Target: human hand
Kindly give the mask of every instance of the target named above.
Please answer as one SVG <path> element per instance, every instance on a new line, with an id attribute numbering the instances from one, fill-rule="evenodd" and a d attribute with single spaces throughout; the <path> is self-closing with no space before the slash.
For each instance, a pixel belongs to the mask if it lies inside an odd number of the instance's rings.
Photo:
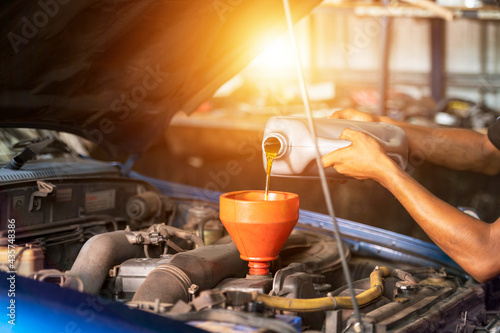
<path id="1" fill-rule="evenodd" d="M 378 122 L 380 121 L 379 116 L 368 113 L 357 110 L 353 108 L 349 108 L 341 110 L 335 112 L 331 115 L 326 118 L 337 119 L 354 120 L 358 121 L 373 122 Z"/>
<path id="2" fill-rule="evenodd" d="M 323 167 L 334 167 L 336 171 L 344 175 L 358 179 L 372 179 L 377 181 L 381 180 L 385 173 L 395 166 L 395 162 L 387 156 L 383 147 L 376 139 L 365 133 L 345 128 L 339 138 L 345 140 L 352 141 L 351 145 L 334 151 L 322 157 Z"/>

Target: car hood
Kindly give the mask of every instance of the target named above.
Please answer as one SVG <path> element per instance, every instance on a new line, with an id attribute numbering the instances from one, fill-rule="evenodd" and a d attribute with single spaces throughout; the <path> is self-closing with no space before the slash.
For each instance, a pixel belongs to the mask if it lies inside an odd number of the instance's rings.
<path id="1" fill-rule="evenodd" d="M 182 1 L 148 0 L 50 0 L 28 1 L 2 1 L 1 7 L 0 96 L 0 125 L 4 127 L 29 127 L 54 129 L 74 133 L 102 145 L 111 144 L 131 153 L 143 151 L 165 130 L 173 114 L 180 110 L 189 113 L 216 91 L 218 87 L 242 69 L 270 40 L 286 30 L 282 0 L 190 0 Z M 290 0 L 294 21 L 309 13 L 321 0 Z"/>

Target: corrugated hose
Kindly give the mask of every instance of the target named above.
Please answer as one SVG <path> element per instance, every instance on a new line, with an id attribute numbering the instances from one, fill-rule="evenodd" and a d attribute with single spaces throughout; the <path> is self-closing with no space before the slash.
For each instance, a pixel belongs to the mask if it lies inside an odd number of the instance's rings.
<path id="1" fill-rule="evenodd" d="M 293 299 L 276 296 L 271 296 L 263 294 L 253 293 L 255 301 L 263 302 L 268 307 L 279 310 L 297 312 L 311 312 L 325 310 L 348 309 L 352 309 L 353 305 L 352 298 L 348 296 L 327 297 L 307 299 Z M 355 296 L 358 305 L 361 307 L 368 305 L 376 301 L 384 293 L 384 288 L 382 278 L 391 275 L 391 270 L 387 267 L 382 266 L 374 268 L 374 270 L 370 275 L 370 289 L 367 290 Z"/>

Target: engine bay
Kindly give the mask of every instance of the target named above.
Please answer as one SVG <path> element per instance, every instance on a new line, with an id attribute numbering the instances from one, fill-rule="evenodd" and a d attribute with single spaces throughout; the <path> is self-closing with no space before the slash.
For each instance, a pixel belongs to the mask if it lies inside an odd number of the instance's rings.
<path id="1" fill-rule="evenodd" d="M 0 332 L 100 333 L 171 332 L 500 332 L 500 279 L 494 255 L 495 236 L 478 252 L 487 237 L 470 240 L 468 232 L 455 227 L 466 222 L 445 207 L 428 229 L 450 226 L 437 233 L 462 251 L 460 265 L 477 278 L 465 263 L 481 268 L 497 268 L 478 283 L 445 253 L 451 250 L 409 236 L 399 228 L 393 232 L 373 226 L 402 226 L 408 221 L 420 223 L 379 178 L 363 174 L 365 170 L 387 171 L 392 159 L 399 167 L 386 178 L 400 184 L 415 172 L 437 195 L 411 198 L 410 203 L 431 202 L 413 209 L 424 215 L 441 200 L 471 215 L 477 207 L 486 212 L 485 222 L 498 219 L 498 187 L 500 155 L 484 148 L 500 149 L 500 139 L 481 141 L 479 134 L 444 136 L 437 128 L 463 127 L 487 132 L 500 114 L 489 105 L 498 102 L 498 30 L 493 21 L 498 18 L 496 4 L 477 1 L 478 8 L 446 8 L 450 3 L 423 4 L 375 3 L 308 0 L 250 1 L 84 1 L 44 0 L 2 2 L 3 29 L 0 151 L 0 301 L 4 303 Z M 236 198 L 223 208 L 224 190 L 265 188 L 256 181 L 262 174 L 261 152 L 266 172 L 265 200 L 285 187 L 270 185 L 272 162 L 276 159 L 273 176 L 304 178 L 290 191 L 302 200 L 299 210 L 298 200 L 268 211 L 257 207 L 241 220 L 235 220 Z M 352 108 L 373 112 L 357 129 L 375 134 L 378 144 L 344 155 L 343 162 L 362 161 L 356 173 L 343 173 L 336 161 L 320 162 L 337 148 L 358 147 L 341 126 L 330 127 L 332 112 Z M 426 166 L 435 162 L 427 153 L 451 157 L 449 146 L 459 138 L 467 144 L 451 163 L 457 173 L 483 171 L 484 175 L 458 177 Z M 370 179 L 367 185 L 336 192 L 339 215 L 368 225 L 335 217 L 325 168 L 333 179 Z M 476 151 L 482 151 L 486 169 L 457 164 Z M 412 141 L 402 125 L 429 127 Z M 277 50 L 268 49 L 286 31 L 293 49 L 277 44 Z M 262 138 L 263 122 L 278 115 L 277 125 Z M 319 175 L 325 201 L 318 200 L 319 187 L 311 183 Z M 449 190 L 449 201 L 441 198 L 441 190 Z M 171 180 L 203 187 L 194 187 L 160 180 Z M 457 241 L 449 231 L 465 236 Z M 396 30 L 390 22 L 401 18 Z M 243 168 L 259 162 L 259 169 Z M 262 61 L 269 51 L 274 59 Z M 245 181 L 231 183 L 231 176 Z M 375 200 L 357 201 L 359 196 Z"/>
<path id="2" fill-rule="evenodd" d="M 184 322 L 207 331 L 310 332 L 318 331 L 331 332 L 492 332 L 498 330 L 500 287 L 498 281 L 481 284 L 476 283 L 457 266 L 419 252 L 417 247 L 399 247 L 407 239 L 376 235 L 376 231 L 355 225 L 343 230 L 343 251 L 349 266 L 357 303 L 363 318 L 361 329 L 353 316 L 353 301 L 349 295 L 336 240 L 320 214 L 302 211 L 299 222 L 279 253 L 278 259 L 271 262 L 268 275 L 248 276 L 248 263 L 240 258 L 240 253 L 219 219 L 218 193 L 208 193 L 183 185 L 156 181 L 137 175 L 137 179 L 110 177 L 103 179 L 55 179 L 50 181 L 30 181 L 4 186 L 1 191 L 2 202 L 9 202 L 8 209 L 2 212 L 1 251 L 8 253 L 10 220 L 23 221 L 23 226 L 15 229 L 16 240 L 15 269 L 20 276 L 39 281 L 42 287 L 48 283 L 88 294 L 141 311 Z M 1 262 L 5 271 L 9 272 L 9 262 Z"/>

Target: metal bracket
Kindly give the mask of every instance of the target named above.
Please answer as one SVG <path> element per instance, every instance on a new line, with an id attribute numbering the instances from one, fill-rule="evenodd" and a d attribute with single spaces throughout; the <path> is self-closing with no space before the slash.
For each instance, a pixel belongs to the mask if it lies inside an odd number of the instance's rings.
<path id="1" fill-rule="evenodd" d="M 273 283 L 272 295 L 279 295 L 283 287 L 286 278 L 290 275 L 301 272 L 307 273 L 307 269 L 305 265 L 306 264 L 298 263 L 292 263 L 286 267 L 282 269 L 281 269 L 276 273 L 274 278 Z"/>
<path id="2" fill-rule="evenodd" d="M 29 210 L 30 212 L 34 210 L 35 207 L 37 211 L 41 209 L 41 198 L 44 198 L 55 193 L 56 186 L 48 182 L 41 181 L 37 181 L 38 191 L 33 192 L 31 195 L 29 205 Z"/>

